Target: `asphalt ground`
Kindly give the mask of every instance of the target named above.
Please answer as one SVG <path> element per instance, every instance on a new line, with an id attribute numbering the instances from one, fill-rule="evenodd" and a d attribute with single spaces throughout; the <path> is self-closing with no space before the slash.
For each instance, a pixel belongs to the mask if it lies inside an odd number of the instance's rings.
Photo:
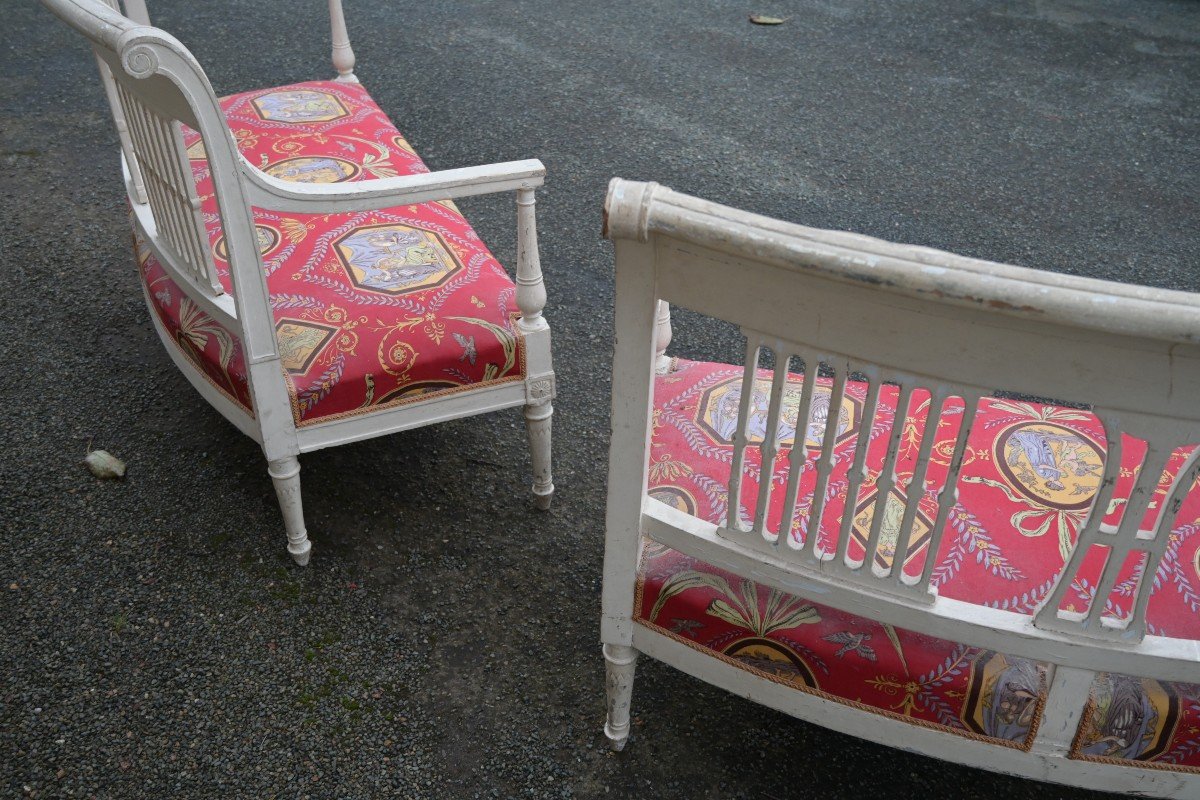
<path id="1" fill-rule="evenodd" d="M 560 391 L 555 419 L 555 509 L 534 511 L 520 413 L 498 413 L 305 456 L 304 497 L 315 552 L 310 568 L 292 569 L 262 454 L 202 402 L 168 360 L 151 327 L 132 266 L 113 133 L 90 56 L 79 39 L 31 0 L 4 0 L 0 54 L 0 420 L 0 795 L 8 797 L 520 797 L 805 798 L 809 797 L 1080 798 L 1101 796 L 990 774 L 859 741 L 761 708 L 644 658 L 634 692 L 634 737 L 623 754 L 609 753 L 601 736 L 603 677 L 598 628 L 612 311 L 611 247 L 599 237 L 603 189 L 612 175 L 649 180 L 770 215 L 1069 273 L 1198 291 L 1200 4 L 1180 2 L 659 2 L 345 2 L 360 77 L 433 169 L 536 156 L 550 169 L 538 214 Z M 219 93 L 330 76 L 324 2 L 150 2 L 156 20 L 194 48 Z M 684 312 L 676 315 L 675 354 L 729 359 L 740 346 L 725 328 Z M 508 197 L 462 202 L 476 228 L 505 264 L 514 262 L 513 205 Z M 129 462 L 126 480 L 101 484 L 79 464 L 90 441 Z M 749 12 L 788 17 L 776 28 L 749 25 Z"/>

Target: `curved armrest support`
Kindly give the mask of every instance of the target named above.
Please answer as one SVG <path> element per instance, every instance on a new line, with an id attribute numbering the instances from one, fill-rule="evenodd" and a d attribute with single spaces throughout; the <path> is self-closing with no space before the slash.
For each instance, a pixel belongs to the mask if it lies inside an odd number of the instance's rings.
<path id="1" fill-rule="evenodd" d="M 545 166 L 536 159 L 491 164 L 344 184 L 314 184 L 283 181 L 261 171 L 242 158 L 242 171 L 245 176 L 248 199 L 252 205 L 274 211 L 329 214 L 371 210 L 481 194 L 536 188 L 544 182 Z"/>

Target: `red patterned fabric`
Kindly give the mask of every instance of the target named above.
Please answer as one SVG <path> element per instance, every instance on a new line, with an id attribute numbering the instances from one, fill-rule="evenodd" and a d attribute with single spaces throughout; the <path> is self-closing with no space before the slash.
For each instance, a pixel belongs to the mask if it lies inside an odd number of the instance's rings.
<path id="1" fill-rule="evenodd" d="M 636 613 L 640 622 L 771 678 L 875 711 L 1016 747 L 1027 747 L 1035 734 L 1045 690 L 1045 665 L 885 626 L 750 582 L 671 549 L 650 543 L 644 555 Z M 988 399 L 978 408 L 960 475 L 960 495 L 931 569 L 940 595 L 1028 614 L 1044 598 L 1066 559 L 1102 476 L 1104 439 L 1099 421 L 1090 412 L 1012 400 Z M 742 368 L 728 365 L 676 361 L 671 372 L 656 381 L 649 488 L 650 496 L 717 524 L 726 521 L 733 431 L 741 394 Z M 855 506 L 849 555 L 862 558 L 874 511 L 878 477 L 898 404 L 896 387 L 884 387 L 873 425 L 864 423 L 866 385 L 851 382 L 837 416 L 838 443 L 816 544 L 827 552 L 835 549 L 848 487 L 849 456 L 864 429 L 871 438 L 865 479 Z M 1167 555 L 1154 578 L 1147 623 L 1152 633 L 1200 639 L 1200 492 L 1191 493 L 1180 511 Z M 925 565 L 929 540 L 964 407 L 953 400 L 934 419 L 938 427 L 904 571 L 918 575 Z M 783 448 L 774 467 L 768 530 L 779 531 L 802 378 L 789 379 L 778 436 Z M 912 475 L 929 410 L 929 395 L 915 395 L 901 424 L 901 446 L 895 470 L 902 481 Z M 818 455 L 830 409 L 830 383 L 819 379 L 805 433 L 811 463 Z M 895 486 L 884 509 L 879 564 L 890 568 L 903 512 L 903 496 Z M 743 520 L 751 518 L 762 470 L 757 446 L 747 447 L 740 507 Z M 763 441 L 771 373 L 761 372 L 755 388 L 748 431 L 752 444 Z M 795 541 L 805 541 L 816 476 L 810 467 L 802 478 L 797 513 L 786 529 Z M 1083 610 L 1091 600 L 1103 558 L 1098 552 L 1075 582 L 1068 605 Z M 1130 560 L 1106 605 L 1110 614 L 1124 616 L 1140 565 Z M 1116 496 L 1124 496 L 1134 479 L 1145 449 L 1127 438 Z M 1184 455 L 1179 452 L 1166 470 L 1172 476 Z M 1106 520 L 1118 522 L 1122 508 L 1117 503 Z"/>
<path id="2" fill-rule="evenodd" d="M 515 286 L 451 201 L 446 200 L 345 215 L 282 214 L 256 208 L 255 219 L 294 417 L 299 426 L 375 410 L 438 393 L 524 378 L 524 350 L 513 323 Z M 428 172 L 425 165 L 360 84 L 313 82 L 234 95 L 220 101 L 241 153 L 254 165 L 277 178 L 300 182 L 343 182 Z M 249 410 L 250 402 L 240 342 L 192 304 L 164 272 L 156 258 L 141 251 L 142 274 L 158 316 L 183 351 L 229 397 Z M 214 259 L 226 290 L 233 291 L 209 168 L 198 133 L 183 129 Z"/>

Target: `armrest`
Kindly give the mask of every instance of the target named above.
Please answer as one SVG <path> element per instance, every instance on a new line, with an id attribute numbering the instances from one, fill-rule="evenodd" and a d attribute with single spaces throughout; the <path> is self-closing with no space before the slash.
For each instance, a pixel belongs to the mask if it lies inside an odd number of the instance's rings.
<path id="1" fill-rule="evenodd" d="M 545 166 L 537 159 L 498 163 L 419 174 L 341 184 L 315 184 L 283 181 L 259 170 L 242 157 L 242 172 L 246 179 L 247 198 L 252 205 L 274 211 L 309 213 L 340 213 L 378 209 L 474 195 L 533 188 L 543 185 Z"/>

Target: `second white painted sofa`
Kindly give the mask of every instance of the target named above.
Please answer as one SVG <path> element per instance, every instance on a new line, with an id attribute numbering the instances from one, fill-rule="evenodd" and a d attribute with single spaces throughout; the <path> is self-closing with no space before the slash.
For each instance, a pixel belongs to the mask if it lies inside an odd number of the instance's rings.
<path id="1" fill-rule="evenodd" d="M 767 219 L 647 184 L 617 180 L 607 196 L 607 231 L 616 248 L 616 332 L 602 632 L 608 675 L 607 736 L 619 750 L 628 738 L 635 659 L 642 652 L 725 689 L 818 724 L 892 746 L 1001 772 L 1098 789 L 1176 798 L 1200 797 L 1200 492 L 1195 490 L 1200 437 L 1200 296 L 1050 274 Z M 746 339 L 744 363 L 731 365 L 670 359 L 668 302 L 738 325 Z M 643 735 L 671 736 L 647 719 Z M 1033 401 L 1029 396 L 1065 398 L 1070 404 Z"/>

